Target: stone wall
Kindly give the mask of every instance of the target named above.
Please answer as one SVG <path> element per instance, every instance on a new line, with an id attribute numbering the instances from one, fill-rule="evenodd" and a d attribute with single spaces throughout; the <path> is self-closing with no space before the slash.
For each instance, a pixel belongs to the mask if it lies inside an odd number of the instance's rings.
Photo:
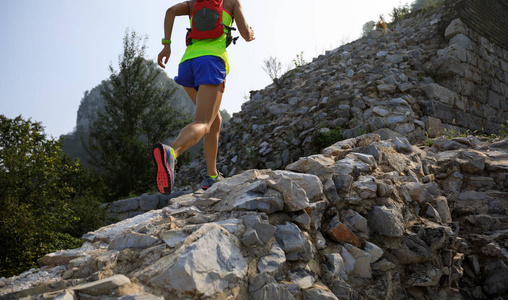
<path id="1" fill-rule="evenodd" d="M 504 29 L 507 28 L 508 3 L 501 3 L 501 1 L 489 1 L 485 2 L 473 0 L 450 0 L 445 3 L 444 12 L 439 32 L 446 39 L 448 46 L 438 51 L 436 56 L 432 61 L 431 72 L 437 83 L 424 88 L 429 99 L 422 103 L 423 113 L 428 116 L 438 118 L 445 124 L 463 131 L 467 130 L 488 133 L 497 133 L 508 118 L 508 35 Z"/>
<path id="2" fill-rule="evenodd" d="M 113 219 L 122 220 L 136 216 L 152 210 L 160 209 L 167 206 L 172 198 L 174 198 L 187 193 L 185 192 L 176 192 L 170 195 L 155 194 L 155 195 L 144 194 L 138 197 L 131 198 L 117 201 L 110 203 L 109 206 L 110 215 Z"/>
<path id="3" fill-rule="evenodd" d="M 508 24 L 508 2 L 500 0 L 446 0 L 445 5 L 446 15 L 451 19 L 461 18 L 469 27 L 492 42 L 505 49 L 508 49 L 508 36 L 507 32 Z"/>

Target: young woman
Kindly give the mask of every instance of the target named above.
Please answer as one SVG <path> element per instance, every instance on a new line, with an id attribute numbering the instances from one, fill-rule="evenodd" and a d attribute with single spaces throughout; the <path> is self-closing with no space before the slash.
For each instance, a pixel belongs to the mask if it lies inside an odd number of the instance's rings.
<path id="1" fill-rule="evenodd" d="M 222 22 L 225 26 L 225 33 L 217 39 L 193 39 L 187 47 L 179 66 L 178 74 L 175 78 L 175 82 L 182 85 L 196 106 L 195 116 L 193 122 L 182 129 L 177 138 L 171 146 L 160 144 L 155 145 L 152 153 L 156 166 L 156 183 L 160 192 L 164 194 L 170 194 L 173 188 L 175 172 L 174 168 L 176 159 L 185 151 L 197 143 L 204 136 L 204 149 L 207 168 L 207 174 L 202 184 L 202 189 L 207 189 L 214 183 L 222 180 L 216 165 L 220 129 L 222 121 L 219 110 L 225 86 L 225 80 L 229 70 L 228 56 L 226 51 L 227 27 L 231 27 L 234 19 L 241 36 L 248 42 L 255 39 L 253 30 L 248 24 L 244 16 L 240 0 L 223 0 L 223 7 Z M 187 16 L 191 17 L 195 1 L 185 1 L 172 6 L 167 10 L 164 22 L 165 36 L 163 40 L 164 47 L 158 56 L 158 64 L 164 69 L 171 54 L 171 37 L 175 16 Z"/>

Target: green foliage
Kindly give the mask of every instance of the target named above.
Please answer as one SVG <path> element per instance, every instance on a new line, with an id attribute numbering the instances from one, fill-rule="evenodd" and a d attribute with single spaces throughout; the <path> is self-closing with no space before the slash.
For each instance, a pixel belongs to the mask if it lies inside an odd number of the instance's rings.
<path id="1" fill-rule="evenodd" d="M 227 123 L 231 119 L 231 115 L 228 113 L 226 109 L 221 109 L 219 112 L 222 118 L 222 122 L 223 124 Z"/>
<path id="2" fill-rule="evenodd" d="M 508 126 L 505 124 L 501 124 L 500 126 L 501 128 L 498 133 L 498 137 L 503 138 L 504 138 L 508 137 Z M 508 120 L 505 122 L 508 123 Z"/>
<path id="3" fill-rule="evenodd" d="M 343 134 L 344 130 L 340 127 L 338 127 L 334 129 L 322 128 L 318 130 L 313 134 L 311 142 L 317 150 L 320 150 L 329 146 L 339 141 L 343 140 Z"/>
<path id="4" fill-rule="evenodd" d="M 105 100 L 105 112 L 99 112 L 97 118 L 91 123 L 89 143 L 86 148 L 92 158 L 90 164 L 95 167 L 110 190 L 110 199 L 115 200 L 128 195 L 131 192 L 135 194 L 141 194 L 152 189 L 154 168 L 150 152 L 153 144 L 163 141 L 170 137 L 173 132 L 182 127 L 190 121 L 189 117 L 174 109 L 174 100 L 173 95 L 177 87 L 156 86 L 158 76 L 164 76 L 155 64 L 144 59 L 146 45 L 141 45 L 141 38 L 134 32 L 126 32 L 123 42 L 124 47 L 123 54 L 119 57 L 118 72 L 110 65 L 110 73 L 109 84 L 104 87 L 102 94 Z"/>
<path id="5" fill-rule="evenodd" d="M 460 137 L 464 138 L 470 135 L 471 135 L 470 130 L 467 130 L 464 132 L 457 131 L 453 129 L 445 129 L 447 128 L 443 129 L 443 134 L 446 138 L 451 140 L 451 139 L 455 138 Z"/>
<path id="6" fill-rule="evenodd" d="M 401 5 L 397 8 L 394 7 L 391 14 L 390 15 L 392 18 L 392 23 L 396 23 L 404 19 L 405 15 L 409 14 L 411 11 L 410 5 L 406 4 L 405 5 Z"/>
<path id="7" fill-rule="evenodd" d="M 0 207 L 0 262 L 0 276 L 11 276 L 25 270 L 36 266 L 36 260 L 46 254 L 64 248 L 74 248 L 80 245 L 79 237 L 88 231 L 96 229 L 104 223 L 104 212 L 99 208 L 98 189 L 91 186 L 96 181 L 79 163 L 68 158 L 61 151 L 62 140 L 46 139 L 41 123 L 23 120 L 20 116 L 14 119 L 9 119 L 0 114 Z"/>
<path id="8" fill-rule="evenodd" d="M 376 24 L 374 21 L 369 21 L 365 23 L 362 28 L 362 35 L 363 37 L 367 36 L 373 31 Z"/>
<path id="9" fill-rule="evenodd" d="M 295 59 L 293 59 L 293 63 L 295 67 L 298 67 L 303 66 L 308 63 L 304 58 L 303 54 L 305 53 L 302 51 L 301 50 L 300 54 L 297 54 Z"/>
<path id="10" fill-rule="evenodd" d="M 415 0 L 411 5 L 411 9 L 412 11 L 427 10 L 438 7 L 444 3 L 444 0 Z"/>

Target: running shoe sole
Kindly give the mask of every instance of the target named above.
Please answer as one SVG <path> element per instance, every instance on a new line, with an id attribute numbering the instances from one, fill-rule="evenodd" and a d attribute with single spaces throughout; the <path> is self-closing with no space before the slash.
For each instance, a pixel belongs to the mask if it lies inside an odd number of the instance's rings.
<path id="1" fill-rule="evenodd" d="M 171 194 L 172 189 L 173 175 L 169 169 L 166 163 L 167 159 L 166 155 L 168 155 L 164 148 L 163 144 L 156 144 L 153 148 L 152 152 L 154 160 L 156 167 L 156 185 L 160 193 L 167 195 Z"/>

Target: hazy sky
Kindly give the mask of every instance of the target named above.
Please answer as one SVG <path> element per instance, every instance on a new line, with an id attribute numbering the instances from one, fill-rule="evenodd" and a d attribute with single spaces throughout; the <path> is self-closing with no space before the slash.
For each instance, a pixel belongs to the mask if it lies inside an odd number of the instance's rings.
<path id="1" fill-rule="evenodd" d="M 155 60 L 162 47 L 160 41 L 163 36 L 163 20 L 166 9 L 179 1 L 139 0 L 0 0 L 0 113 L 12 118 L 20 115 L 42 123 L 46 128 L 45 132 L 55 137 L 71 132 L 75 126 L 78 107 L 85 91 L 90 90 L 109 77 L 108 65 L 112 64 L 117 69 L 118 57 L 122 50 L 122 41 L 127 27 L 148 38 L 147 58 Z M 250 90 L 260 90 L 272 82 L 262 68 L 263 61 L 272 55 L 288 65 L 302 50 L 307 61 L 348 41 L 355 40 L 361 36 L 363 24 L 371 20 L 377 20 L 382 13 L 388 18 L 393 8 L 413 1 L 405 0 L 357 0 L 353 1 L 333 0 L 242 0 L 244 12 L 256 35 L 256 40 L 247 44 L 243 39 L 228 48 L 231 68 L 221 108 L 231 113 L 238 112 Z M 172 55 L 165 71 L 171 79 L 176 75 L 179 61 L 185 49 L 184 37 L 189 20 L 180 16 L 175 23 L 172 41 Z"/>

